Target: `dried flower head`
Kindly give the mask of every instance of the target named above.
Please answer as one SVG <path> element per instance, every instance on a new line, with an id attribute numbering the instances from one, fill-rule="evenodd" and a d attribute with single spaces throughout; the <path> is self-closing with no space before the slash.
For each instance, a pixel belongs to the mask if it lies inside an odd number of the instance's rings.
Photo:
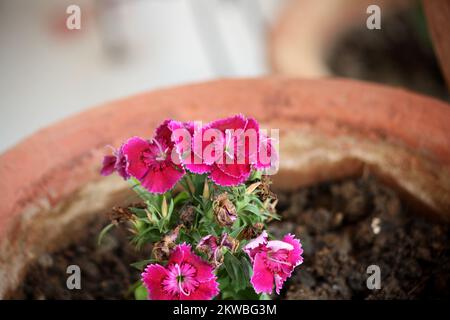
<path id="1" fill-rule="evenodd" d="M 220 238 L 218 238 L 212 235 L 208 235 L 202 238 L 196 248 L 200 252 L 205 254 L 209 262 L 217 268 L 221 266 L 224 260 L 223 253 L 223 249 L 228 249 L 234 254 L 239 246 L 239 241 L 230 236 L 225 232 Z"/>
<path id="2" fill-rule="evenodd" d="M 215 218 L 217 222 L 220 226 L 231 226 L 237 218 L 236 208 L 232 202 L 228 197 L 228 194 L 224 192 L 218 195 L 215 199 L 213 203 L 213 207 Z"/>
<path id="3" fill-rule="evenodd" d="M 246 226 L 242 231 L 239 236 L 239 239 L 243 239 L 248 240 L 255 238 L 260 235 L 263 230 L 264 226 L 264 224 L 259 222 L 260 223 L 254 223 L 256 224 L 250 226 Z"/>
<path id="4" fill-rule="evenodd" d="M 154 257 L 157 261 L 164 261 L 168 259 L 170 255 L 172 250 L 175 246 L 175 242 L 178 237 L 180 229 L 184 226 L 182 225 L 178 225 L 174 230 L 167 234 L 159 241 L 154 244 L 152 251 L 152 253 Z"/>
<path id="5" fill-rule="evenodd" d="M 195 207 L 190 204 L 187 204 L 183 206 L 180 211 L 180 222 L 186 226 L 186 227 L 190 227 L 194 222 L 196 216 L 196 212 Z"/>
<path id="6" fill-rule="evenodd" d="M 136 218 L 135 217 L 132 211 L 127 207 L 113 207 L 111 212 L 109 214 L 109 218 L 113 224 L 117 225 L 124 222 L 133 220 Z"/>
<path id="7" fill-rule="evenodd" d="M 268 199 L 277 199 L 277 196 L 270 190 L 270 186 L 272 183 L 272 181 L 269 176 L 265 175 L 264 174 L 261 178 L 261 182 L 258 187 L 259 195 L 260 198 L 263 202 L 267 200 Z"/>

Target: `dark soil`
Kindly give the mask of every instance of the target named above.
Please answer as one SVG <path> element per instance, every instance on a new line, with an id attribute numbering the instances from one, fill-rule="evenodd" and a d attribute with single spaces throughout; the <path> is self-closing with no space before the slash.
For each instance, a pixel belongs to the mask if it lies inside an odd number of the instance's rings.
<path id="1" fill-rule="evenodd" d="M 130 266 L 131 263 L 148 258 L 149 251 L 136 252 L 133 246 L 129 244 L 128 238 L 129 234 L 125 228 L 114 228 L 104 237 L 100 246 L 97 242 L 98 236 L 103 227 L 109 223 L 107 216 L 91 223 L 86 229 L 86 234 L 77 242 L 57 252 L 43 255 L 30 267 L 27 275 L 21 286 L 14 295 L 14 299 L 101 299 L 133 299 L 134 295 L 130 288 L 139 278 L 139 271 Z M 79 265 L 81 272 L 81 290 L 68 290 L 65 282 L 69 276 L 66 272 L 68 265 Z"/>
<path id="2" fill-rule="evenodd" d="M 369 178 L 361 178 L 307 188 L 280 197 L 279 209 L 285 222 L 271 225 L 272 232 L 277 236 L 291 231 L 300 237 L 304 248 L 304 262 L 294 273 L 283 293 L 282 297 L 289 299 L 442 299 L 450 297 L 450 226 L 440 223 L 432 223 L 411 213 L 392 190 Z M 379 266 L 381 273 L 381 290 L 368 290 L 366 282 L 368 277 L 367 268 L 370 264 Z"/>
<path id="3" fill-rule="evenodd" d="M 427 27 L 426 19 L 419 0 L 416 5 L 409 9 L 386 15 L 382 12 L 381 21 L 381 30 L 367 30 L 365 23 L 343 35 L 340 40 L 331 49 L 327 61 L 330 68 L 335 75 L 383 83 L 391 85 L 404 87 L 424 94 L 431 95 L 444 100 L 449 100 L 447 88 L 436 57 L 434 53 Z"/>
<path id="4" fill-rule="evenodd" d="M 282 222 L 276 222 L 270 225 L 270 231 L 277 237 L 291 231 L 301 238 L 304 249 L 304 264 L 297 268 L 282 292 L 281 299 L 441 299 L 450 297 L 450 261 L 449 226 L 438 223 L 432 223 L 410 213 L 393 191 L 369 178 L 362 178 L 329 183 L 280 194 L 279 211 L 283 218 Z M 131 267 L 131 263 L 148 257 L 149 250 L 137 254 L 129 245 L 126 230 L 116 227 L 105 239 L 105 244 L 98 248 L 96 241 L 99 231 L 107 223 L 106 219 L 92 224 L 82 240 L 56 253 L 43 255 L 30 269 L 23 284 L 14 297 L 32 299 L 115 299 L 134 298 L 128 289 L 139 276 L 139 271 Z M 78 264 L 82 271 L 82 290 L 67 290 L 66 285 L 66 267 L 71 264 Z M 381 268 L 381 290 L 369 290 L 366 285 L 367 267 L 374 264 Z"/>

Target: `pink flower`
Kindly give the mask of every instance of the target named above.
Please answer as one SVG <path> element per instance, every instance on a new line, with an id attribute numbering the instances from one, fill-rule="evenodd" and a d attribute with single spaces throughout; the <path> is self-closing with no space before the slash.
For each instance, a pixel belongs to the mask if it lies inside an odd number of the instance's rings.
<path id="1" fill-rule="evenodd" d="M 210 177 L 216 184 L 223 186 L 234 186 L 242 183 L 246 181 L 250 175 L 252 167 L 251 165 L 256 162 L 257 147 L 258 143 L 259 127 L 258 123 L 252 118 L 246 119 L 242 114 L 231 117 L 214 121 L 207 125 L 207 129 L 217 129 L 220 133 L 220 138 L 210 143 L 221 144 L 216 149 L 221 151 L 216 156 L 216 160 L 212 165 Z"/>
<path id="2" fill-rule="evenodd" d="M 174 146 L 171 140 L 171 131 L 168 126 L 169 121 L 165 121 L 161 126 L 157 128 L 154 138 L 150 141 L 137 137 L 130 138 L 122 148 L 127 161 L 127 172 L 141 182 L 142 186 L 152 193 L 164 193 L 173 188 L 178 181 L 182 178 L 185 173 L 184 169 L 181 165 L 173 163 L 171 155 Z"/>
<path id="3" fill-rule="evenodd" d="M 274 283 L 277 295 L 279 294 L 283 284 L 291 275 L 294 268 L 303 262 L 302 254 L 303 252 L 300 241 L 290 234 L 285 235 L 282 240 L 276 240 L 268 241 L 267 231 L 263 231 L 263 233 L 244 247 L 244 251 L 248 254 L 253 264 L 253 273 L 251 281 L 256 293 L 263 293 L 272 294 Z"/>
<path id="4" fill-rule="evenodd" d="M 202 152 L 195 152 L 197 151 L 194 147 L 194 139 L 201 138 L 204 128 L 200 127 L 194 122 L 185 122 L 171 121 L 169 126 L 172 131 L 172 140 L 175 145 L 176 154 L 183 165 L 187 169 L 192 173 L 201 174 L 207 173 L 211 170 L 211 166 L 202 159 Z"/>
<path id="5" fill-rule="evenodd" d="M 190 245 L 184 244 L 176 246 L 170 257 L 167 265 L 152 264 L 148 265 L 142 275 L 142 280 L 149 293 L 149 299 L 156 300 L 208 300 L 214 298 L 219 292 L 217 278 L 213 273 L 213 269 L 209 264 L 193 253 Z"/>
<path id="6" fill-rule="evenodd" d="M 122 147 L 117 150 L 114 150 L 113 155 L 108 155 L 104 157 L 103 164 L 101 171 L 102 176 L 107 176 L 111 174 L 116 171 L 122 178 L 126 180 L 130 177 L 128 173 L 126 168 L 127 166 L 127 162 L 125 157 L 123 153 Z"/>

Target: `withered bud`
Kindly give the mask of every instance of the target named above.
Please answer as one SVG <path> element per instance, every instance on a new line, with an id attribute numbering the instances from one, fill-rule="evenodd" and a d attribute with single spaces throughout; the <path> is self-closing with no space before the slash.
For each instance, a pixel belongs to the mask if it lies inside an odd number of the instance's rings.
<path id="1" fill-rule="evenodd" d="M 169 243 L 163 240 L 162 240 L 155 243 L 152 250 L 152 254 L 157 261 L 163 261 L 168 259 L 170 255 L 171 250 L 175 245 L 176 244 Z"/>
<path id="2" fill-rule="evenodd" d="M 227 193 L 222 193 L 215 197 L 213 204 L 213 209 L 216 221 L 221 226 L 231 226 L 237 218 L 236 209 L 234 205 L 229 199 Z"/>
<path id="3" fill-rule="evenodd" d="M 129 208 L 123 207 L 113 207 L 111 212 L 108 215 L 113 224 L 117 225 L 121 223 L 135 219 L 135 217 L 133 213 Z"/>
<path id="4" fill-rule="evenodd" d="M 227 248 L 234 253 L 239 246 L 239 242 L 235 239 L 226 233 L 224 233 L 219 240 L 216 236 L 209 235 L 202 238 L 197 246 L 197 250 L 205 254 L 206 254 L 208 261 L 217 269 L 223 262 L 224 258 L 223 253 L 223 249 Z"/>
<path id="5" fill-rule="evenodd" d="M 239 241 L 226 233 L 222 236 L 221 240 L 221 244 L 220 245 L 227 248 L 233 253 L 235 253 L 239 246 Z"/>
<path id="6" fill-rule="evenodd" d="M 218 245 L 218 241 L 216 237 L 212 235 L 207 235 L 201 239 L 196 247 L 196 249 L 200 252 L 206 254 L 207 258 L 209 259 L 213 254 L 214 250 L 216 250 Z"/>
<path id="7" fill-rule="evenodd" d="M 272 199 L 268 198 L 264 203 L 264 206 L 269 213 L 273 216 L 277 214 L 277 212 L 276 207 L 278 203 L 278 199 Z M 272 218 L 269 218 L 269 222 L 270 220 Z"/>
<path id="8" fill-rule="evenodd" d="M 251 226 L 248 226 L 243 229 L 239 236 L 239 239 L 244 239 L 248 240 L 253 239 L 260 235 L 262 231 L 264 228 L 264 224 L 260 222 L 258 222 Z"/>
<path id="9" fill-rule="evenodd" d="M 262 201 L 266 201 L 268 199 L 277 199 L 277 198 L 276 194 L 271 191 L 270 188 L 271 183 L 272 185 L 272 181 L 269 176 L 265 175 L 264 174 L 261 178 L 261 184 L 258 186 L 259 196 Z"/>
<path id="10" fill-rule="evenodd" d="M 170 255 L 171 251 L 175 246 L 175 242 L 178 236 L 179 232 L 179 231 L 183 225 L 178 225 L 174 230 L 163 236 L 162 240 L 161 240 L 157 242 L 153 245 L 152 253 L 154 257 L 157 261 L 164 261 L 168 259 Z"/>
<path id="11" fill-rule="evenodd" d="M 189 228 L 194 222 L 196 214 L 195 207 L 189 204 L 187 204 L 181 208 L 180 215 L 180 222 Z"/>

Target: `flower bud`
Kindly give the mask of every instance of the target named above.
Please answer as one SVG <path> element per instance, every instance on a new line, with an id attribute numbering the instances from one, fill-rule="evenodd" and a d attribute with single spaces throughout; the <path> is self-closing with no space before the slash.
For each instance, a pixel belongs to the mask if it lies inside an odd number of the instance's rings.
<path id="1" fill-rule="evenodd" d="M 203 191 L 203 195 L 202 195 L 204 199 L 209 199 L 210 195 L 209 185 L 208 183 L 208 179 L 205 179 L 204 187 Z"/>
<path id="2" fill-rule="evenodd" d="M 214 213 L 217 223 L 221 226 L 231 226 L 237 218 L 236 208 L 232 202 L 228 198 L 227 193 L 222 193 L 215 198 L 213 205 L 213 209 Z"/>
<path id="3" fill-rule="evenodd" d="M 168 206 L 167 201 L 165 196 L 163 196 L 162 204 L 161 207 L 161 211 L 162 217 L 167 217 L 168 213 Z"/>

